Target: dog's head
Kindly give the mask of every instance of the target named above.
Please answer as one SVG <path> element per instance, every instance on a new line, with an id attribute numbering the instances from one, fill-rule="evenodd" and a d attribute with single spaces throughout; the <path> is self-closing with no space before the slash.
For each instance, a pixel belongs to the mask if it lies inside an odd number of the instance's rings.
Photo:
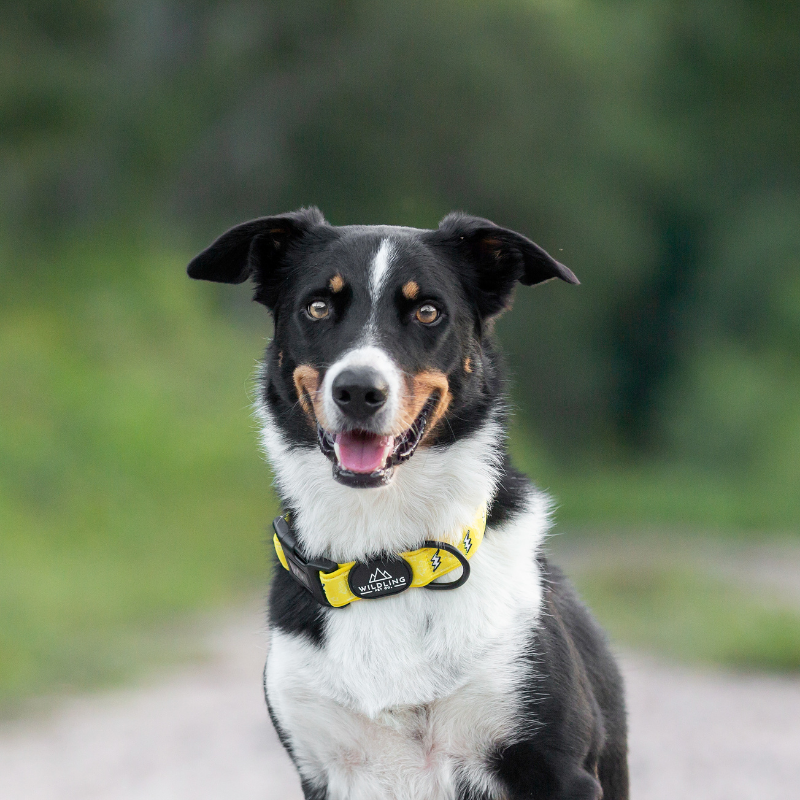
<path id="1" fill-rule="evenodd" d="M 517 281 L 530 286 L 553 278 L 579 283 L 573 273 L 524 236 L 482 219 L 457 213 L 446 216 L 436 231 L 384 226 L 330 226 L 316 208 L 257 219 L 232 228 L 192 261 L 187 272 L 194 278 L 230 283 L 253 280 L 256 300 L 271 310 L 275 334 L 267 352 L 262 399 L 287 438 L 299 444 L 317 446 L 333 465 L 333 477 L 346 486 L 363 488 L 389 485 L 396 470 L 413 457 L 418 448 L 446 444 L 478 427 L 499 397 L 493 364 L 489 363 L 486 335 L 496 317 L 509 305 Z"/>

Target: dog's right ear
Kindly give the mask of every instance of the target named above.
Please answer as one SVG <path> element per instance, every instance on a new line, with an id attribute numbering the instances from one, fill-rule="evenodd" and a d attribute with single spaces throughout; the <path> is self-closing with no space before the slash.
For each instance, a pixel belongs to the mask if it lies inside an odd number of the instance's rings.
<path id="1" fill-rule="evenodd" d="M 327 224 L 322 214 L 315 206 L 289 213 L 252 220 L 231 228 L 191 261 L 187 268 L 187 273 L 191 278 L 225 283 L 238 284 L 252 277 L 256 285 L 255 299 L 271 308 L 274 304 L 274 298 L 269 286 L 274 285 L 273 279 L 290 244 L 314 228 Z"/>

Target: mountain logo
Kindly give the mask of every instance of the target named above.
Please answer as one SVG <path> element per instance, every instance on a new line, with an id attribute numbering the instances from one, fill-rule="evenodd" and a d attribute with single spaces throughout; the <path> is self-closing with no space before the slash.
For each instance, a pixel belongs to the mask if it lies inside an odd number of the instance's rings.
<path id="1" fill-rule="evenodd" d="M 366 562 L 357 562 L 351 569 L 347 578 L 349 587 L 353 594 L 357 597 L 368 599 L 378 598 L 398 593 L 410 587 L 413 575 L 410 564 L 401 558 L 387 557 L 372 559 Z"/>

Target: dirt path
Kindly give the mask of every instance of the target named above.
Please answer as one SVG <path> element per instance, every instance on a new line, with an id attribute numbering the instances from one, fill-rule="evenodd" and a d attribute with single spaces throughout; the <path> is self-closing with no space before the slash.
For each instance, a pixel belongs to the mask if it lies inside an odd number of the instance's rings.
<path id="1" fill-rule="evenodd" d="M 265 652 L 265 633 L 258 614 L 249 613 L 228 621 L 209 641 L 214 656 L 208 662 L 136 688 L 58 701 L 48 712 L 0 725 L 0 799 L 11 800 L 294 800 L 301 798 L 298 782 L 270 727 L 261 695 L 260 674 Z M 800 680 L 692 671 L 629 655 L 623 660 L 628 686 L 631 726 L 631 763 L 634 800 L 798 800 L 800 789 Z"/>

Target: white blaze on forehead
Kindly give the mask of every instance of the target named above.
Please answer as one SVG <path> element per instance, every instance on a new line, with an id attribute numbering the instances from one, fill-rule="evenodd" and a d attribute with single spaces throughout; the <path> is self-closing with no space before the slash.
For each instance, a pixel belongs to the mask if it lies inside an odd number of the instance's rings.
<path id="1" fill-rule="evenodd" d="M 392 244 L 388 238 L 384 238 L 381 242 L 380 246 L 374 258 L 370 270 L 370 290 L 371 300 L 374 307 L 377 303 L 389 272 L 393 248 Z"/>

